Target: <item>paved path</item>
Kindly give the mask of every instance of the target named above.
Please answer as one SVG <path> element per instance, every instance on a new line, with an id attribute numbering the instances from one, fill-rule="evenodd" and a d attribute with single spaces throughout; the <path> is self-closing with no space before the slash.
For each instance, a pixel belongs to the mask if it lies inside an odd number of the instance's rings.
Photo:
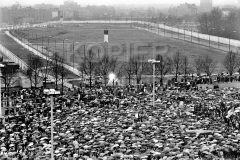
<path id="1" fill-rule="evenodd" d="M 33 51 L 31 50 L 35 50 L 34 49 L 29 46 L 26 45 L 15 37 L 11 35 L 7 30 L 6 33 L 6 34 L 14 40 L 19 44 L 19 48 L 21 48 L 21 46 L 28 50 Z M 73 86 L 73 85 L 65 81 L 64 84 L 64 86 L 68 88 L 72 88 Z M 40 53 L 36 54 L 37 51 L 33 53 L 43 58 L 43 59 L 47 59 L 49 58 L 45 56 Z M 48 78 L 52 80 L 54 80 L 54 77 L 50 75 L 48 75 Z M 42 76 L 41 72 L 39 75 L 40 76 Z M 32 53 L 31 51 L 30 53 Z"/>
<path id="2" fill-rule="evenodd" d="M 40 52 L 28 45 L 18 39 L 14 36 L 9 33 L 9 31 L 6 31 L 6 34 L 12 38 L 19 44 L 30 51 L 32 51 L 30 52 L 44 59 L 49 60 L 49 59 L 51 60 L 50 58 L 44 55 Z M 81 72 L 77 69 L 69 65 L 65 64 L 64 63 L 64 67 L 73 73 L 78 76 L 81 76 Z M 52 54 L 54 53 L 50 53 L 50 55 Z"/>

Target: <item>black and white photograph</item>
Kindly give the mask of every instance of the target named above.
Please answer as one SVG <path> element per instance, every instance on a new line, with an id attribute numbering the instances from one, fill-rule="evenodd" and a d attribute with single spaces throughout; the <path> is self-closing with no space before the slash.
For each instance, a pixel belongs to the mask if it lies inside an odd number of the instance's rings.
<path id="1" fill-rule="evenodd" d="M 0 160 L 240 160 L 240 0 L 84 0 L 0 0 Z"/>

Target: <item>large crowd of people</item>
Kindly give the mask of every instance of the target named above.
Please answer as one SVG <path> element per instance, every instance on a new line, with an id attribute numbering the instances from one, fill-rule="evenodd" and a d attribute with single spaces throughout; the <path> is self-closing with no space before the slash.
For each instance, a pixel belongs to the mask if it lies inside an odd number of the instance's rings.
<path id="1" fill-rule="evenodd" d="M 157 88 L 155 105 L 153 106 L 152 99 L 153 95 L 146 87 L 140 90 L 133 86 L 126 87 L 82 89 L 74 91 L 67 91 L 62 95 L 55 96 L 54 101 L 54 142 L 54 153 L 55 159 L 77 159 L 81 160 L 96 159 L 108 160 L 131 159 L 135 160 L 140 159 L 150 160 L 161 159 L 180 159 L 184 160 L 191 159 L 239 159 L 240 155 L 239 111 L 240 113 L 239 89 L 228 88 L 222 90 L 204 89 L 204 90 L 172 88 Z M 21 89 L 8 95 L 13 100 L 12 107 L 7 109 L 4 121 L 0 127 L 0 159 L 14 159 L 18 160 L 25 159 L 48 159 L 51 155 L 51 120 L 50 96 L 44 95 L 42 90 Z"/>

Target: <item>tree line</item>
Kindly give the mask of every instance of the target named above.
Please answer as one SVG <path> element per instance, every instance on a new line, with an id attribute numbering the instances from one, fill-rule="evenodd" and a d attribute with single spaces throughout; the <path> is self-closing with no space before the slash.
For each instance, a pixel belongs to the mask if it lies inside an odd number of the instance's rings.
<path id="1" fill-rule="evenodd" d="M 153 67 L 151 63 L 147 62 L 147 57 L 136 55 L 131 56 L 127 62 L 123 62 L 119 61 L 117 57 L 111 56 L 108 54 L 104 54 L 100 59 L 94 50 L 90 50 L 82 57 L 78 67 L 83 76 L 83 80 L 87 75 L 90 80 L 89 84 L 90 88 L 94 85 L 93 81 L 97 75 L 103 79 L 103 83 L 102 85 L 106 87 L 109 80 L 108 77 L 109 73 L 113 72 L 119 77 L 126 77 L 128 84 L 131 84 L 132 80 L 135 80 L 137 84 L 140 84 L 144 75 L 149 75 L 150 77 L 153 73 Z M 192 60 L 190 60 L 188 56 L 181 52 L 175 52 L 172 56 L 162 55 L 156 55 L 155 59 L 160 62 L 155 64 L 155 74 L 159 84 L 163 85 L 165 76 L 169 74 L 170 75 L 174 75 L 174 81 L 177 81 L 179 78 L 181 74 L 186 83 L 188 77 L 193 77 L 193 74 L 197 74 L 199 76 L 204 74 L 210 77 L 216 70 L 216 61 L 208 54 L 199 55 Z M 29 54 L 27 63 L 29 68 L 23 72 L 30 81 L 32 87 L 37 87 L 41 82 L 45 82 L 43 87 L 46 87 L 46 82 L 50 75 L 55 82 L 56 89 L 60 83 L 62 90 L 66 79 L 71 75 L 70 71 L 65 68 L 66 61 L 64 57 L 55 52 L 47 60 L 35 55 Z M 225 57 L 222 62 L 222 64 L 227 72 L 231 76 L 236 72 L 240 72 L 240 59 L 239 54 L 231 51 Z M 9 87 L 17 73 L 15 70 L 10 70 L 7 66 L 2 72 L 3 81 L 6 85 L 4 86 Z"/>
<path id="2" fill-rule="evenodd" d="M 125 77 L 130 85 L 132 80 L 135 80 L 137 84 L 140 84 L 142 79 L 143 75 L 153 75 L 153 68 L 152 64 L 147 62 L 147 57 L 142 56 L 138 55 L 131 56 L 127 62 L 122 62 L 112 56 L 106 54 L 99 60 L 97 54 L 92 50 L 90 50 L 89 53 L 84 56 L 83 61 L 79 65 L 79 69 L 86 75 L 90 77 L 90 87 L 94 76 L 101 76 L 104 81 L 104 85 L 106 86 L 108 79 L 108 74 L 112 72 L 116 73 L 118 77 Z M 204 74 L 210 77 L 216 71 L 217 67 L 216 65 L 217 63 L 214 58 L 207 54 L 200 55 L 194 58 L 191 63 L 188 56 L 181 52 L 175 52 L 172 56 L 162 55 L 158 55 L 154 58 L 160 62 L 155 64 L 155 71 L 156 77 L 161 85 L 163 85 L 165 75 L 174 75 L 174 79 L 176 82 L 179 78 L 179 75 L 183 75 L 183 77 L 187 82 L 187 77 L 192 76 L 196 73 L 199 76 Z M 222 62 L 222 64 L 231 77 L 236 71 L 240 72 L 240 61 L 238 53 L 235 53 L 231 51 L 226 56 Z"/>
<path id="3" fill-rule="evenodd" d="M 222 37 L 234 39 L 240 39 L 239 35 L 240 33 L 240 10 L 231 11 L 227 14 L 224 14 L 222 10 L 218 8 L 214 8 L 210 13 L 205 13 L 199 16 L 198 20 L 199 24 L 199 28 L 198 26 L 199 31 L 205 34 L 209 34 Z"/>

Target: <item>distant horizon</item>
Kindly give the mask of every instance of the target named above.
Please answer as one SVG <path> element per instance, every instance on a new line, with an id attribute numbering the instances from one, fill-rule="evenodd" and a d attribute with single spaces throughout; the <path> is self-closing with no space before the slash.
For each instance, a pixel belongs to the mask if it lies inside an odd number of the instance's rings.
<path id="1" fill-rule="evenodd" d="M 73 0 L 73 1 L 78 3 L 78 5 L 85 6 L 90 5 L 94 5 L 98 6 L 102 5 L 113 6 L 130 6 L 128 5 L 140 6 L 144 5 L 151 6 L 155 5 L 157 6 L 161 5 L 166 6 L 175 6 L 180 4 L 187 3 L 199 5 L 200 4 L 200 0 L 172 0 L 157 2 L 154 0 L 130 0 L 132 1 L 126 0 L 117 1 L 105 0 L 100 0 L 102 1 L 96 0 L 88 0 L 87 3 L 79 0 Z M 36 4 L 35 2 L 37 1 L 27 0 L 18 0 L 19 4 L 23 6 L 33 6 L 37 4 L 53 4 L 51 5 L 58 6 L 63 5 L 65 0 L 60 0 L 56 2 L 52 3 L 49 1 L 51 0 L 38 0 Z M 213 0 L 213 6 L 230 5 L 234 5 L 238 4 L 238 0 Z M 3 0 L 1 1 L 0 2 L 0 6 L 3 7 L 9 7 L 17 3 L 16 2 L 15 0 Z"/>

